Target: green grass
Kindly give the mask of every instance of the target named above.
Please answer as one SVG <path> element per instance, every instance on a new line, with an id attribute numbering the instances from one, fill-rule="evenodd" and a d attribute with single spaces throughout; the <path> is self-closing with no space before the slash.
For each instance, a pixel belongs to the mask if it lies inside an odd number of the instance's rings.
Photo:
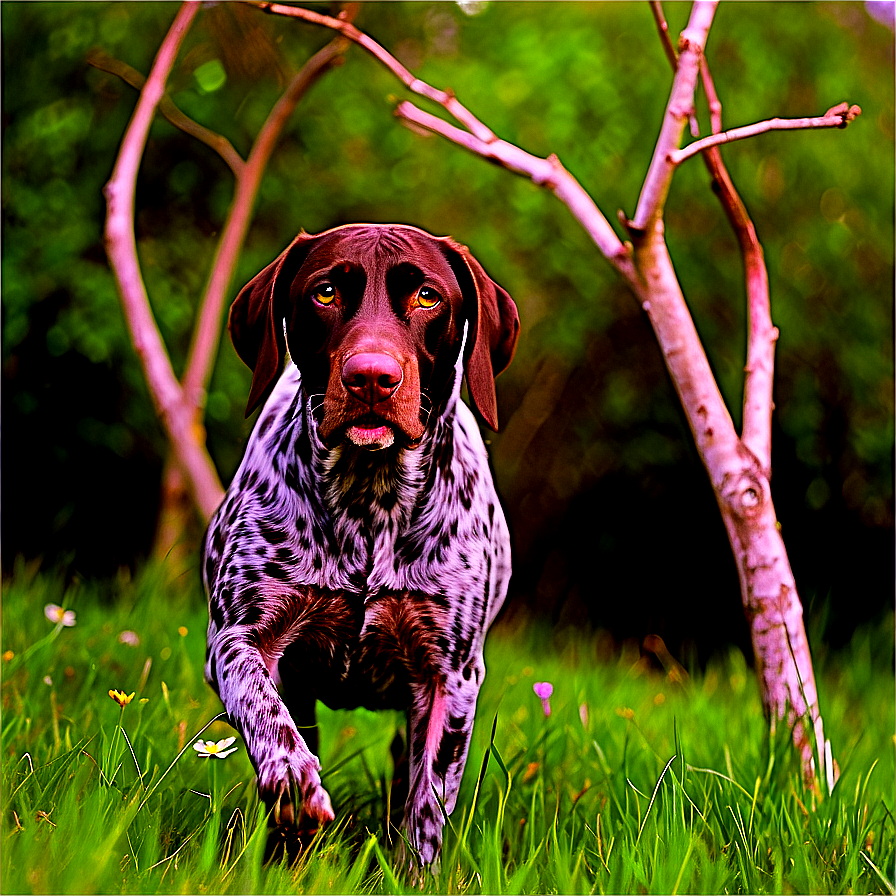
<path id="1" fill-rule="evenodd" d="M 823 714 L 842 774 L 832 796 L 818 800 L 803 784 L 786 737 L 769 737 L 753 675 L 739 652 L 689 678 L 652 669 L 632 647 L 612 647 L 592 633 L 553 634 L 533 626 L 502 624 L 491 634 L 486 655 L 488 670 L 463 787 L 446 838 L 440 870 L 419 885 L 423 892 L 468 893 L 845 893 L 894 892 L 894 720 L 893 619 L 857 634 L 847 651 L 816 657 Z M 135 580 L 63 589 L 58 580 L 21 567 L 4 588 L 2 611 L 2 892 L 7 893 L 378 893 L 417 892 L 399 868 L 383 822 L 390 774 L 389 743 L 402 722 L 396 713 L 320 711 L 322 770 L 338 819 L 294 865 L 262 866 L 266 822 L 255 798 L 252 770 L 243 748 L 224 760 L 198 758 L 191 746 L 199 735 L 217 740 L 233 733 L 217 716 L 221 707 L 203 681 L 205 608 L 197 589 L 150 570 Z M 76 610 L 77 625 L 57 630 L 43 615 L 48 602 Z M 546 717 L 532 687 L 535 681 L 552 681 L 551 715 Z M 137 694 L 123 710 L 107 695 L 111 688 Z M 118 640 L 122 630 L 137 633 L 136 647 Z"/>

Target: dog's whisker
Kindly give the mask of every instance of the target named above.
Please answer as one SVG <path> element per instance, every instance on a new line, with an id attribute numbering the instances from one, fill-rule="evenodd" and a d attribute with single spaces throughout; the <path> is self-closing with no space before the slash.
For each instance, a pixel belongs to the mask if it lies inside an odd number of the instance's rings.
<path id="1" fill-rule="evenodd" d="M 421 421 L 425 427 L 427 425 L 433 409 L 433 405 L 431 400 L 425 392 L 421 391 L 420 402 L 420 409 Z"/>
<path id="2" fill-rule="evenodd" d="M 316 393 L 309 396 L 308 403 L 308 407 L 310 415 L 315 415 L 320 408 L 322 408 L 325 402 L 325 393 Z"/>

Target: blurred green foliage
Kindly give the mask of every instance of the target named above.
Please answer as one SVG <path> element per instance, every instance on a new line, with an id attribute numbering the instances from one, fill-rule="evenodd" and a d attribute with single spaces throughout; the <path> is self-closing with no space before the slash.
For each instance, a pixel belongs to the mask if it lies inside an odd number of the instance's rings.
<path id="1" fill-rule="evenodd" d="M 371 57 L 352 46 L 343 66 L 325 76 L 300 105 L 269 166 L 231 293 L 275 256 L 301 227 L 311 232 L 349 221 L 402 221 L 460 239 L 517 301 L 524 328 L 516 361 L 498 382 L 502 434 L 492 438 L 493 459 L 517 539 L 516 595 L 560 615 L 605 602 L 608 581 L 632 589 L 658 627 L 683 625 L 721 602 L 738 618 L 737 583 L 714 507 L 647 321 L 566 209 L 544 190 L 439 140 L 403 129 L 390 113 L 402 86 Z M 861 105 L 864 114 L 846 130 L 770 134 L 725 148 L 724 156 L 766 248 L 778 341 L 774 494 L 799 582 L 825 606 L 888 605 L 892 589 L 893 318 L 893 33 L 853 3 L 778 4 L 721 4 L 707 52 L 728 127 L 774 116 L 814 115 L 843 100 Z M 145 73 L 176 10 L 170 3 L 9 3 L 3 3 L 3 350 L 7 564 L 19 551 L 102 571 L 148 550 L 164 444 L 128 337 L 102 246 L 103 190 L 136 98 L 136 91 L 85 61 L 94 46 Z M 425 81 L 451 90 L 498 135 L 536 154 L 557 153 L 615 225 L 617 208 L 632 215 L 666 103 L 671 77 L 647 3 L 362 3 L 356 21 Z M 159 119 L 152 129 L 138 185 L 137 241 L 149 294 L 177 371 L 183 366 L 195 310 L 232 193 L 232 176 L 214 152 Z M 332 35 L 318 28 L 229 3 L 204 7 L 188 37 L 168 89 L 184 113 L 230 139 L 243 156 L 286 81 Z M 673 259 L 733 418 L 740 420 L 745 318 L 741 259 L 701 164 L 695 159 L 676 174 L 668 204 L 667 234 Z M 209 447 L 226 481 L 239 461 L 250 423 L 241 419 L 250 376 L 224 341 L 208 397 Z M 698 561 L 706 575 L 685 607 L 670 608 L 666 583 Z M 670 32 L 680 33 L 689 12 L 685 4 L 668 4 Z M 616 606 L 596 616 L 612 627 Z"/>

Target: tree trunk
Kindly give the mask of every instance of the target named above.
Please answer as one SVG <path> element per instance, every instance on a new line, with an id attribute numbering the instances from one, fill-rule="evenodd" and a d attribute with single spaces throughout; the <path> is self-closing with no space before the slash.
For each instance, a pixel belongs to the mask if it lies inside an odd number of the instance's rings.
<path id="1" fill-rule="evenodd" d="M 152 550 L 153 560 L 164 561 L 178 570 L 185 569 L 190 565 L 197 549 L 201 535 L 200 519 L 185 476 L 173 453 L 169 453 L 165 461 L 160 492 L 160 498 Z"/>
<path id="2" fill-rule="evenodd" d="M 662 219 L 656 219 L 648 232 L 635 242 L 635 263 L 643 278 L 637 294 L 654 330 L 718 502 L 738 569 L 743 605 L 749 623 L 764 707 L 771 721 L 786 720 L 800 755 L 805 779 L 814 784 L 816 772 L 815 750 L 817 746 L 829 788 L 833 786 L 833 773 L 824 738 L 810 653 L 803 623 L 802 609 L 772 503 L 768 471 L 738 436 L 717 387 L 672 266 L 664 238 Z M 773 342 L 778 334 L 769 325 L 765 337 Z"/>

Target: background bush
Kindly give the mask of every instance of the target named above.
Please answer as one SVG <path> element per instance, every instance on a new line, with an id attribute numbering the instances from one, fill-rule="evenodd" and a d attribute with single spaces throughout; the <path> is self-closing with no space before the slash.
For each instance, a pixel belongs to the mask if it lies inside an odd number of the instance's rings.
<path id="1" fill-rule="evenodd" d="M 302 102 L 270 165 L 232 292 L 274 257 L 301 227 L 311 232 L 349 221 L 401 221 L 464 241 L 520 306 L 523 331 L 517 359 L 498 384 L 501 433 L 491 439 L 492 458 L 514 531 L 516 561 L 510 607 L 530 608 L 561 624 L 591 622 L 622 638 L 659 632 L 676 653 L 693 649 L 700 659 L 731 641 L 747 644 L 734 567 L 718 513 L 646 319 L 564 207 L 545 191 L 442 142 L 403 129 L 390 114 L 398 82 L 356 47 Z M 798 584 L 816 634 L 835 644 L 893 600 L 893 34 L 860 4 L 721 5 L 707 51 L 728 127 L 768 117 L 819 114 L 842 99 L 861 105 L 864 115 L 846 131 L 771 134 L 726 148 L 725 159 L 757 226 L 769 266 L 778 342 L 773 491 Z M 5 569 L 20 555 L 82 574 L 106 576 L 145 557 L 151 545 L 164 444 L 128 336 L 102 246 L 103 190 L 137 94 L 85 60 L 95 46 L 146 73 L 176 8 L 166 3 L 67 3 L 2 5 L 3 177 L 3 532 Z M 668 94 L 670 74 L 646 3 L 364 3 L 356 21 L 429 83 L 450 88 L 500 136 L 538 154 L 556 152 L 611 218 L 619 208 L 632 215 Z M 231 195 L 231 174 L 213 152 L 159 120 L 152 130 L 138 186 L 138 244 L 149 293 L 177 370 L 183 363 L 195 309 Z M 287 79 L 331 34 L 233 4 L 205 9 L 192 30 L 169 86 L 185 113 L 229 138 L 243 154 Z M 668 205 L 667 232 L 671 252 L 721 388 L 738 424 L 745 339 L 741 260 L 699 161 L 677 173 Z M 250 374 L 224 342 L 208 400 L 208 445 L 226 482 L 238 464 L 252 421 L 242 421 Z M 673 3 L 667 10 L 673 34 L 683 28 L 687 8 Z"/>

